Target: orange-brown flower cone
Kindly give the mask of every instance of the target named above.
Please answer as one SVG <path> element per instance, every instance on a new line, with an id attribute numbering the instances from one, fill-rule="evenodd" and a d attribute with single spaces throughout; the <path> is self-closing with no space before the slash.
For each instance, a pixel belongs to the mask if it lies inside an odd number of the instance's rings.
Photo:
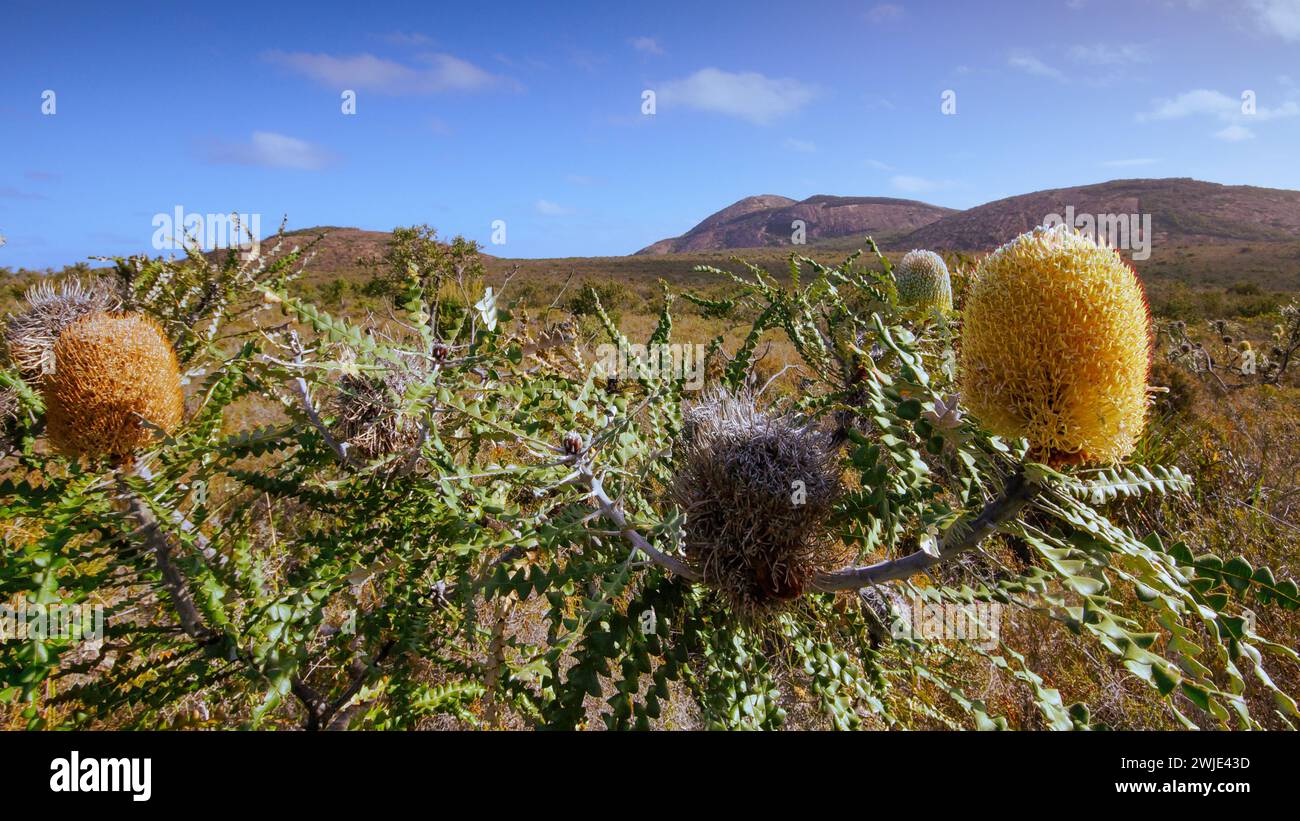
<path id="1" fill-rule="evenodd" d="M 54 347 L 55 372 L 47 377 L 44 389 L 47 412 L 47 436 L 54 449 L 69 456 L 110 456 L 126 461 L 157 434 L 141 420 L 169 432 L 181 422 L 185 408 L 176 354 L 160 326 L 153 320 L 137 314 L 98 313 L 80 319 L 61 332 Z"/>

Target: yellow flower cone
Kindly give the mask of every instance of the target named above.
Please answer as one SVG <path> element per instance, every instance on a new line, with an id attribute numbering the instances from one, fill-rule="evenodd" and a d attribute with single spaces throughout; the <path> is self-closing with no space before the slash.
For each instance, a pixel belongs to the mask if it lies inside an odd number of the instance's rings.
<path id="1" fill-rule="evenodd" d="M 1065 226 L 1034 229 L 996 250 L 979 265 L 964 311 L 964 332 L 959 357 L 964 404 L 993 432 L 1004 437 L 1025 437 L 1031 445 L 1030 457 L 1053 464 L 1120 461 L 1133 451 L 1144 425 L 1150 340 L 1150 316 L 1137 275 L 1113 249 L 1105 248 Z"/>

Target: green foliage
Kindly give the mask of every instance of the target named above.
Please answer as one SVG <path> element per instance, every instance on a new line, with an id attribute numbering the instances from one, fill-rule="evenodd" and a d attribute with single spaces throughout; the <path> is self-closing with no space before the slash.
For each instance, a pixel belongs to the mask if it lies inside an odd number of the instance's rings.
<path id="1" fill-rule="evenodd" d="M 1008 628 L 985 644 L 899 631 L 901 601 L 967 610 L 999 605 L 1092 642 L 1098 662 L 1145 683 L 1162 710 L 1191 727 L 1293 726 L 1296 702 L 1272 682 L 1269 667 L 1300 662 L 1292 649 L 1258 635 L 1248 608 L 1296 608 L 1296 583 L 1238 558 L 1194 557 L 1183 545 L 1129 532 L 1105 516 L 1106 506 L 1125 497 L 1185 493 L 1191 483 L 1178 469 L 1137 465 L 1062 473 L 1023 461 L 1025 444 L 993 438 L 952 403 L 952 349 L 960 330 L 943 317 L 912 320 L 896 311 L 889 269 L 871 270 L 855 255 L 836 268 L 793 257 L 788 288 L 755 266 L 727 276 L 737 292 L 723 301 L 685 295 L 694 306 L 747 323 L 750 330 L 718 378 L 733 389 L 749 383 L 760 337 L 777 332 L 790 341 L 808 378 L 781 408 L 835 435 L 848 488 L 834 511 L 833 530 L 858 563 L 897 559 L 968 537 L 1021 479 L 1034 488 L 1026 509 L 997 523 L 961 558 L 930 573 L 844 593 L 810 591 L 768 621 L 741 621 L 712 590 L 672 569 L 691 515 L 666 502 L 684 410 L 694 398 L 680 378 L 639 366 L 629 391 L 608 390 L 584 364 L 551 355 L 537 342 L 546 332 L 501 310 L 488 322 L 476 250 L 468 243 L 438 244 L 431 228 L 397 230 L 380 279 L 399 310 L 400 335 L 382 336 L 289 293 L 301 251 L 255 265 L 203 259 L 117 261 L 136 305 L 163 320 L 194 379 L 188 422 L 128 467 L 71 462 L 39 448 L 39 395 L 23 391 L 24 437 L 0 486 L 0 595 L 28 606 L 98 604 L 106 609 L 103 641 L 36 636 L 0 643 L 0 698 L 26 726 L 405 728 L 439 726 L 779 728 L 806 704 L 813 722 L 840 729 L 932 727 L 995 729 L 1011 726 L 970 671 L 995 670 L 1037 713 L 1027 725 L 1080 730 L 1102 722 L 1032 665 Z M 345 374 L 380 373 L 415 361 L 423 366 L 395 400 L 423 431 L 411 449 L 386 456 L 405 470 L 361 460 L 336 436 L 326 401 Z M 595 291 L 584 291 L 572 308 L 590 314 L 616 345 L 628 343 Z M 672 294 L 667 294 L 649 344 L 673 343 Z M 271 423 L 242 424 L 250 403 L 275 408 Z M 1249 696 L 1258 689 L 1273 697 L 1274 713 L 1252 713 Z M 1012 542 L 1029 554 L 1016 568 L 1003 560 Z"/>

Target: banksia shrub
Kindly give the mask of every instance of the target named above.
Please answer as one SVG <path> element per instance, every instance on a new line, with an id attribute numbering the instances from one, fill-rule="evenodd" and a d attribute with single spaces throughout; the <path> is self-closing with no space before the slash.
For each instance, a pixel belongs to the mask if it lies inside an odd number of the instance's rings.
<path id="1" fill-rule="evenodd" d="M 926 311 L 934 309 L 944 312 L 951 312 L 953 304 L 950 274 L 944 261 L 937 253 L 924 250 L 914 250 L 905 255 L 894 271 L 900 305 L 909 306 Z"/>
<path id="2" fill-rule="evenodd" d="M 815 574 L 836 567 L 844 558 L 835 540 L 826 537 L 823 526 L 841 486 L 835 456 L 826 435 L 782 417 L 770 416 L 756 409 L 752 397 L 718 392 L 684 412 L 688 434 L 681 442 L 680 462 L 671 487 L 671 497 L 686 515 L 685 550 L 688 560 L 701 574 L 705 583 L 719 591 L 741 617 L 754 617 L 777 610 L 807 590 Z"/>
<path id="3" fill-rule="evenodd" d="M 960 357 L 962 394 L 967 407 L 993 432 L 1006 437 L 1026 437 L 1033 457 L 1054 464 L 1119 461 L 1132 451 L 1144 425 L 1150 337 L 1148 309 L 1136 274 L 1114 250 L 1100 246 L 1067 227 L 1034 229 L 998 249 L 981 263 L 964 307 L 964 335 Z"/>
<path id="4" fill-rule="evenodd" d="M 46 375 L 43 388 L 47 409 L 47 436 L 53 448 L 69 456 L 111 456 L 124 460 L 151 440 L 155 432 L 143 422 L 169 432 L 183 419 L 184 403 L 176 354 L 158 323 L 138 314 L 97 313 L 83 318 L 64 328 L 54 347 L 54 372 Z"/>
<path id="5" fill-rule="evenodd" d="M 423 374 L 416 370 L 390 369 L 381 374 L 347 374 L 339 380 L 333 404 L 335 434 L 349 446 L 351 452 L 366 460 L 373 460 L 411 450 L 418 444 L 421 435 L 419 418 L 402 411 L 402 398 L 410 385 L 422 380 Z"/>
<path id="6" fill-rule="evenodd" d="M 110 282 L 98 279 L 85 284 L 78 280 L 69 280 L 56 287 L 48 281 L 36 284 L 26 292 L 27 310 L 8 317 L 4 334 L 10 358 L 24 379 L 35 386 L 53 367 L 53 348 L 62 330 L 84 316 L 114 310 L 120 306 L 120 299 Z"/>

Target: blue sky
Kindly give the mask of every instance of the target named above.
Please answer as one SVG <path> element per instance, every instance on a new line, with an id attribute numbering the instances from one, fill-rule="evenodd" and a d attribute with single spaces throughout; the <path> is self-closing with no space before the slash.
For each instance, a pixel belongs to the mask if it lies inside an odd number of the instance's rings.
<path id="1" fill-rule="evenodd" d="M 899 196 L 958 208 L 1033 190 L 1129 177 L 1189 176 L 1217 182 L 1300 189 L 1300 0 L 1044 0 L 1040 2 L 861 2 L 447 3 L 89 3 L 7 0 L 0 35 L 0 236 L 0 266 L 54 267 L 94 255 L 148 251 L 158 213 L 260 213 L 265 234 L 286 214 L 291 228 L 328 224 L 380 229 L 422 222 L 478 240 L 499 256 L 529 257 L 623 254 L 686 230 L 709 213 L 752 193 Z M 505 220 L 506 245 L 490 245 L 493 220 Z M 356 114 L 341 112 L 344 89 L 356 92 Z M 942 94 L 955 91 L 956 114 L 941 113 Z M 645 90 L 655 91 L 655 114 L 642 114 Z M 1242 114 L 1241 95 L 1255 94 L 1255 114 Z M 42 113 L 44 91 L 54 91 L 54 114 Z"/>

